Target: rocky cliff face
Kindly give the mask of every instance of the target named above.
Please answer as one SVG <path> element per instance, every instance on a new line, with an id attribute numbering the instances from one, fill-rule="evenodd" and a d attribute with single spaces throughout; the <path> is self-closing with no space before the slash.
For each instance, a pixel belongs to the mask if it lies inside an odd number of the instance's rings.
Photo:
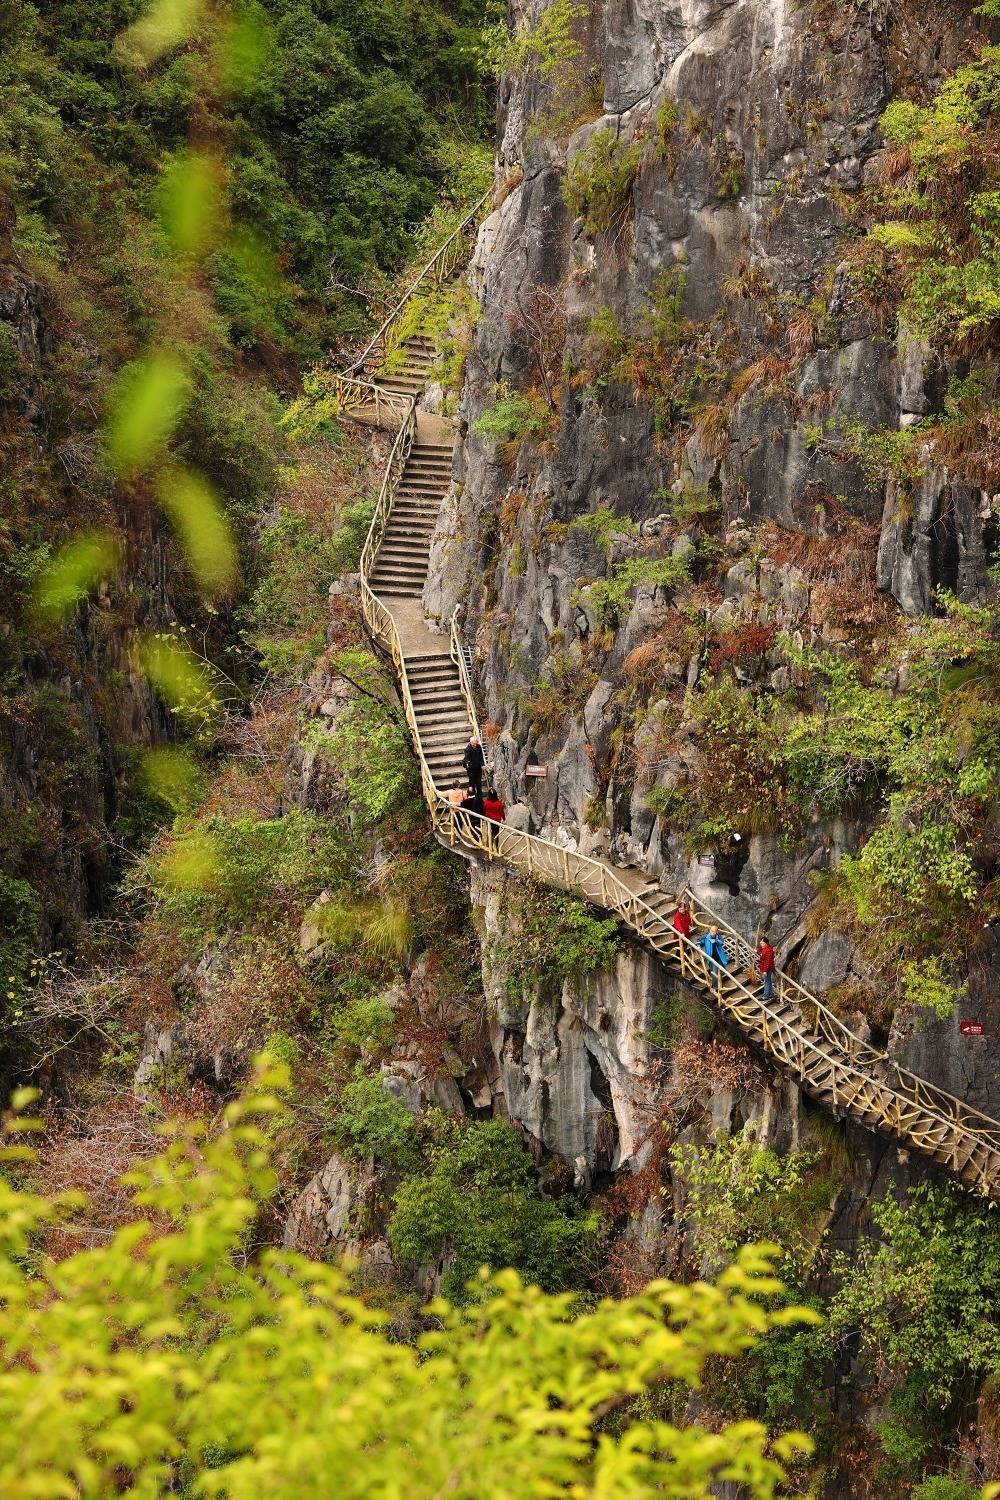
<path id="1" fill-rule="evenodd" d="M 481 232 L 475 266 L 482 304 L 461 407 L 465 435 L 449 505 L 439 525 L 424 604 L 443 620 L 463 602 L 485 711 L 497 734 L 493 760 L 504 793 L 535 829 L 657 875 L 668 890 L 688 885 L 748 935 L 769 921 L 783 956 L 819 991 L 851 980 L 851 945 L 830 935 L 810 942 L 804 919 L 814 895 L 809 879 L 867 836 L 866 817 L 821 823 L 791 853 L 772 835 L 755 836 L 735 881 L 699 864 L 648 795 L 651 784 L 669 792 L 687 752 L 657 760 L 657 726 L 706 667 L 687 641 L 658 665 L 655 688 L 637 703 L 635 655 L 666 624 L 672 591 L 641 574 L 616 617 L 595 606 L 591 581 L 612 578 L 640 546 L 674 559 L 698 543 L 689 516 L 713 515 L 715 559 L 696 566 L 686 609 L 697 612 L 704 639 L 750 621 L 768 631 L 742 679 L 782 692 L 789 674 L 767 650 L 779 630 L 823 649 L 847 637 L 803 556 L 811 543 L 855 556 L 836 581 L 871 611 L 924 612 L 939 585 L 972 602 L 984 596 L 992 522 L 988 496 L 932 466 L 906 498 L 893 474 L 874 475 L 863 447 L 831 438 L 848 431 L 901 431 L 939 404 L 945 374 L 932 351 L 892 325 L 860 284 L 852 257 L 852 196 L 877 171 L 880 111 L 911 77 L 933 82 L 956 60 L 969 26 L 957 7 L 928 8 L 919 32 L 885 7 L 861 10 L 740 0 L 724 5 L 604 6 L 590 16 L 572 72 L 604 92 L 583 123 L 569 122 L 557 88 L 513 76 L 503 91 L 497 164 L 505 197 Z M 531 1007 L 500 1039 L 508 1103 L 538 1139 L 597 1168 L 598 1147 L 584 1142 L 595 1099 L 577 1054 L 556 1045 L 568 1026 L 594 1029 L 569 998 L 554 1012 Z M 902 1059 L 983 1108 L 1000 1109 L 996 1070 L 958 1038 L 956 1019 L 913 1027 L 912 1017 L 895 1025 L 891 1043 Z M 612 1055 L 600 1061 L 621 1147 L 636 1138 L 618 1081 L 642 1071 L 640 999 L 657 985 L 644 959 L 608 981 L 613 1028 L 601 1034 Z M 684 349 L 663 392 L 657 371 L 607 362 L 607 344 L 640 331 L 668 277 Z M 621 203 L 606 229 L 595 227 L 593 173 L 581 221 L 568 206 L 574 172 L 594 161 L 597 141 L 612 167 L 633 151 Z M 503 444 L 476 424 L 506 390 L 534 390 L 542 425 Z M 620 535 L 574 524 L 605 508 L 624 523 Z M 523 769 L 536 758 L 549 773 L 529 783 Z M 681 385 L 691 375 L 698 397 L 685 408 Z M 979 976 L 975 998 L 991 1006 Z"/>
<path id="2" fill-rule="evenodd" d="M 138 630 L 164 629 L 176 617 L 164 538 L 150 508 L 121 506 L 109 482 L 101 478 L 93 411 L 72 414 L 52 410 L 60 361 L 69 358 L 47 289 L 17 264 L 0 258 L 0 349 L 12 355 L 0 372 L 0 451 L 9 482 L 1 553 L 9 591 L 0 605 L 0 638 L 7 695 L 0 699 L 0 750 L 2 754 L 0 864 L 6 874 L 31 880 L 41 894 L 39 940 L 42 952 L 70 941 L 79 916 L 102 911 L 116 866 L 114 825 L 124 809 L 130 752 L 157 742 L 169 733 L 165 715 L 147 678 L 135 668 L 130 651 Z M 125 546 L 121 570 L 101 583 L 96 600 L 81 606 L 62 629 L 46 629 L 31 613 L 29 599 L 19 585 L 45 555 L 86 524 L 112 525 Z"/>

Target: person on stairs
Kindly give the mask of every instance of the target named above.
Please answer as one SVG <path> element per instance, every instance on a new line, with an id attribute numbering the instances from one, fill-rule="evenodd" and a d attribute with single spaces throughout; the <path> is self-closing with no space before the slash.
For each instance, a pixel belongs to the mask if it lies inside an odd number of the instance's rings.
<path id="1" fill-rule="evenodd" d="M 505 809 L 504 804 L 492 786 L 488 786 L 483 796 L 483 810 L 486 817 L 495 823 L 502 823 L 505 819 Z"/>
<path id="2" fill-rule="evenodd" d="M 757 966 L 762 982 L 762 998 L 766 1001 L 772 999 L 774 991 L 775 955 L 773 947 L 765 936 L 759 943 L 756 950 Z"/>
<path id="3" fill-rule="evenodd" d="M 689 938 L 691 933 L 693 924 L 692 914 L 688 904 L 684 902 L 678 906 L 673 915 L 672 924 L 674 928 L 682 938 Z"/>
<path id="4" fill-rule="evenodd" d="M 712 925 L 698 944 L 706 954 L 709 977 L 716 989 L 721 990 L 722 976 L 722 971 L 728 968 L 728 957 L 717 927 Z"/>
<path id="5" fill-rule="evenodd" d="M 445 794 L 446 799 L 453 807 L 460 807 L 465 795 L 461 781 L 456 781 L 452 786 Z"/>
<path id="6" fill-rule="evenodd" d="M 478 737 L 474 734 L 470 738 L 463 756 L 463 761 L 469 784 L 474 787 L 477 795 L 481 794 L 483 771 L 485 763 L 485 756 Z"/>

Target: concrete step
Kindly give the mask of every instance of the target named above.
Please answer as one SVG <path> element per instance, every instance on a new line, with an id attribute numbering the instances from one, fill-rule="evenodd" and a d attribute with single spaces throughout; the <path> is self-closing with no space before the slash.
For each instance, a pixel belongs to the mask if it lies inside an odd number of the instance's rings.
<path id="1" fill-rule="evenodd" d="M 426 737 L 428 743 L 439 742 L 446 738 L 450 739 L 461 738 L 463 747 L 468 740 L 470 732 L 468 718 L 463 705 L 460 709 L 432 719 L 418 712 L 417 719 L 422 737 Z"/>
<path id="2" fill-rule="evenodd" d="M 437 680 L 428 680 L 410 676 L 411 691 L 422 706 L 432 710 L 436 705 L 460 699 L 464 702 L 457 677 L 442 678 Z"/>
<path id="3" fill-rule="evenodd" d="M 415 559 L 409 554 L 384 554 L 380 553 L 376 560 L 376 565 L 373 575 L 384 576 L 405 577 L 409 580 L 426 578 L 426 559 Z"/>
<path id="4" fill-rule="evenodd" d="M 468 785 L 468 776 L 463 763 L 463 758 L 464 745 L 424 748 L 424 756 L 430 766 L 435 770 L 443 768 L 447 770 L 450 778 L 460 780 L 464 785 Z"/>
<path id="5" fill-rule="evenodd" d="M 439 513 L 436 509 L 397 504 L 393 506 L 390 523 L 390 529 L 394 529 L 398 526 L 401 530 L 414 529 L 421 531 L 433 532 L 436 526 Z"/>
<path id="6" fill-rule="evenodd" d="M 417 700 L 429 707 L 453 699 L 461 699 L 464 703 L 457 676 L 430 680 L 414 677 L 408 673 L 412 692 Z"/>
<path id="7" fill-rule="evenodd" d="M 467 726 L 448 737 L 438 737 L 434 739 L 426 739 L 421 734 L 421 743 L 426 758 L 430 759 L 434 756 L 442 756 L 451 760 L 458 759 L 461 763 L 468 737 Z"/>
<path id="8" fill-rule="evenodd" d="M 382 547 L 397 552 L 413 549 L 414 553 L 426 558 L 429 548 L 433 528 L 422 528 L 402 523 L 387 532 L 382 543 Z"/>
<path id="9" fill-rule="evenodd" d="M 433 675 L 443 672 L 457 673 L 457 668 L 448 651 L 442 650 L 435 653 L 407 658 L 407 669 L 422 675 Z"/>
<path id="10" fill-rule="evenodd" d="M 380 568 L 373 570 L 372 581 L 376 594 L 382 587 L 389 588 L 401 584 L 414 588 L 421 592 L 426 581 L 426 572 L 423 568 L 408 569 L 394 562 L 385 564 Z"/>
<path id="11" fill-rule="evenodd" d="M 465 703 L 456 680 L 449 679 L 431 687 L 410 675 L 409 680 L 414 702 L 423 710 L 430 712 L 437 711 L 439 707 L 446 707 Z"/>
<path id="12" fill-rule="evenodd" d="M 410 540 L 426 549 L 434 529 L 433 520 L 416 520 L 412 518 L 399 517 L 395 518 L 384 534 L 384 541 L 396 545 L 406 545 Z"/>
<path id="13" fill-rule="evenodd" d="M 460 701 L 464 704 L 464 698 L 460 691 L 457 678 L 447 678 L 433 683 L 429 683 L 408 673 L 412 693 L 415 701 L 430 710 L 440 704 Z"/>

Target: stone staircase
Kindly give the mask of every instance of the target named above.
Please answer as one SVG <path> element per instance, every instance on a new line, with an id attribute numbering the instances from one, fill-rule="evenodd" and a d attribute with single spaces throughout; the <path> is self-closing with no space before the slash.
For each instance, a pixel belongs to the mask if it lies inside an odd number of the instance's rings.
<path id="1" fill-rule="evenodd" d="M 389 521 L 377 552 L 370 582 L 375 591 L 390 597 L 420 597 L 427 574 L 430 544 L 441 503 L 450 483 L 453 452 L 452 444 L 416 440 L 411 448 L 396 489 Z"/>
<path id="2" fill-rule="evenodd" d="M 433 340 L 429 336 L 419 334 L 405 340 L 390 356 L 384 369 L 380 369 L 371 377 L 374 384 L 384 389 L 412 396 L 418 394 L 426 385 L 437 356 L 437 351 Z"/>
<path id="3" fill-rule="evenodd" d="M 420 743 L 435 786 L 444 793 L 456 783 L 466 784 L 462 757 L 470 735 L 469 718 L 457 668 L 448 655 L 442 654 L 406 657 L 406 669 Z"/>

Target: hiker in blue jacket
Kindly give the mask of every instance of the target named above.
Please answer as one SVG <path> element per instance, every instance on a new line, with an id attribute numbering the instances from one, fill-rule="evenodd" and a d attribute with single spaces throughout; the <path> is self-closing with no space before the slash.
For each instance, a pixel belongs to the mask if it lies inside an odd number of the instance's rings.
<path id="1" fill-rule="evenodd" d="M 728 968 L 728 957 L 717 927 L 711 925 L 704 937 L 700 939 L 699 945 L 707 955 L 709 975 L 713 983 L 717 988 L 721 986 L 721 971 Z"/>

